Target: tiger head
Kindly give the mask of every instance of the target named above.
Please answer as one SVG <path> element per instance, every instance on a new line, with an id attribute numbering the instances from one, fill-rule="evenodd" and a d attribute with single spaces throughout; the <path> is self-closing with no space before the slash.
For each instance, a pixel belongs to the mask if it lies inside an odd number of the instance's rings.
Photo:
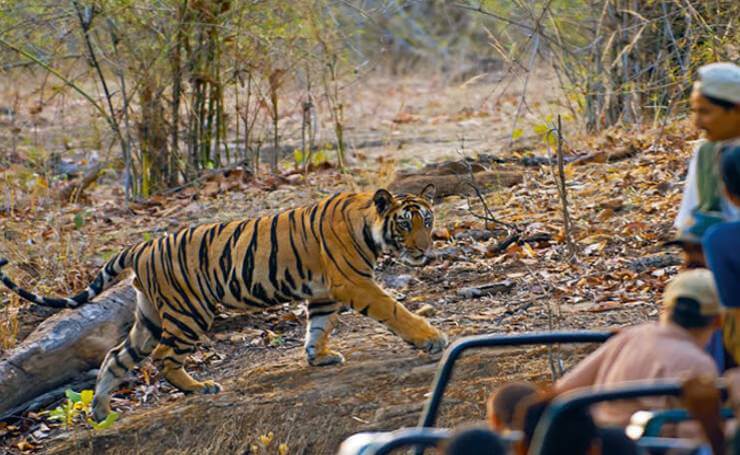
<path id="1" fill-rule="evenodd" d="M 397 255 L 402 262 L 408 265 L 420 267 L 426 265 L 430 260 L 430 253 L 433 245 L 432 236 L 432 231 L 434 220 L 432 204 L 435 193 L 435 186 L 430 184 L 425 187 L 418 195 L 409 195 L 403 194 L 393 195 L 385 189 L 378 189 L 373 196 L 373 201 L 379 215 L 374 232 L 374 240 L 381 248 L 385 252 Z"/>

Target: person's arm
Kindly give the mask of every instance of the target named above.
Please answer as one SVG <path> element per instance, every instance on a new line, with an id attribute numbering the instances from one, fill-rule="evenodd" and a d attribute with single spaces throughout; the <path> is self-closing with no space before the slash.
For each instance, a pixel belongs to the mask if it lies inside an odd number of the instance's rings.
<path id="1" fill-rule="evenodd" d="M 702 243 L 708 266 L 712 272 L 722 304 L 735 310 L 740 309 L 740 259 L 737 254 L 740 249 L 740 223 L 723 223 L 711 227 L 704 236 Z"/>
<path id="2" fill-rule="evenodd" d="M 554 389 L 558 394 L 582 387 L 593 386 L 600 368 L 607 354 L 611 349 L 611 345 L 618 341 L 615 339 L 621 335 L 615 335 L 614 338 L 607 341 L 595 351 L 580 362 L 572 369 L 556 382 Z"/>
<path id="3" fill-rule="evenodd" d="M 682 384 L 682 396 L 684 404 L 692 417 L 697 420 L 706 438 L 710 443 L 715 454 L 725 454 L 725 445 L 722 419 L 720 415 L 721 401 L 720 393 L 716 386 L 716 374 L 694 376 L 688 379 Z M 688 424 L 694 422 L 685 422 L 679 425 L 679 436 L 684 437 L 689 430 Z"/>
<path id="4" fill-rule="evenodd" d="M 679 230 L 688 227 L 691 223 L 693 210 L 698 206 L 699 198 L 697 183 L 696 171 L 698 156 L 698 146 L 689 163 L 688 173 L 685 182 L 683 194 L 681 203 L 674 225 Z"/>

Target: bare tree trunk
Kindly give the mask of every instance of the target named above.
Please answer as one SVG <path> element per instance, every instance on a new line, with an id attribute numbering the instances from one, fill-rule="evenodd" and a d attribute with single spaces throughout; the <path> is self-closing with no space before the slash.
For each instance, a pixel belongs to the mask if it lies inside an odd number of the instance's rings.
<path id="1" fill-rule="evenodd" d="M 88 61 L 91 67 L 95 69 L 103 89 L 106 99 L 109 111 L 109 116 L 107 116 L 109 124 L 120 143 L 126 167 L 124 179 L 125 200 L 127 205 L 130 197 L 130 176 L 131 170 L 130 143 L 126 140 L 121 132 L 120 128 L 112 102 L 112 95 L 108 87 L 107 81 L 98 60 L 93 47 L 90 34 L 90 30 L 94 14 L 94 9 L 91 5 L 83 9 L 77 0 L 72 0 L 72 3 L 75 8 L 83 34 L 84 39 L 88 52 Z M 125 85 L 122 88 L 125 94 Z"/>
<path id="2" fill-rule="evenodd" d="M 160 88 L 154 86 L 154 78 L 146 78 L 140 90 L 141 121 L 138 125 L 139 141 L 142 158 L 142 182 L 141 191 L 144 198 L 156 191 L 163 189 L 165 182 L 169 180 L 168 172 L 169 166 L 167 130 L 164 113 L 165 109 Z"/>
<path id="3" fill-rule="evenodd" d="M 568 206 L 567 193 L 564 169 L 564 163 L 562 147 L 562 125 L 560 115 L 558 115 L 557 135 L 557 158 L 559 179 L 558 184 L 563 213 L 564 231 L 570 258 L 574 258 L 576 254 L 576 248 L 572 236 L 572 223 L 570 218 Z"/>
<path id="4" fill-rule="evenodd" d="M 270 93 L 271 111 L 273 135 L 273 154 L 270 161 L 272 174 L 277 174 L 278 170 L 279 152 L 279 91 L 285 71 L 278 68 L 271 72 L 268 79 Z"/>
<path id="5" fill-rule="evenodd" d="M 182 49 L 184 45 L 184 16 L 187 5 L 187 0 L 185 0 L 178 9 L 177 35 L 171 58 L 172 80 L 171 125 L 171 144 L 169 160 L 169 167 L 168 186 L 173 187 L 177 185 L 179 168 L 179 136 L 180 108 L 182 92 Z"/>

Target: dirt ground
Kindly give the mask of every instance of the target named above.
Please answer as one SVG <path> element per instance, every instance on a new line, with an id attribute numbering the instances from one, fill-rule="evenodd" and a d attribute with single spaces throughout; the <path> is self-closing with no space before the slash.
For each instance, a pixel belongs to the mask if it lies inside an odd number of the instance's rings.
<path id="1" fill-rule="evenodd" d="M 175 194 L 123 209 L 121 191 L 114 175 L 107 175 L 77 203 L 61 207 L 49 201 L 55 182 L 40 189 L 14 180 L 30 147 L 21 148 L 1 172 L 5 190 L 0 254 L 12 260 L 7 272 L 40 293 L 68 294 L 85 286 L 101 264 L 121 246 L 190 224 L 255 216 L 306 203 L 340 190 L 370 189 L 390 183 L 396 171 L 417 169 L 428 162 L 495 155 L 502 163 L 487 161 L 487 168 L 522 173 L 522 183 L 489 191 L 483 200 L 501 224 L 482 222 L 483 201 L 457 196 L 447 197 L 435 207 L 438 257 L 430 266 L 414 270 L 387 259 L 376 274 L 385 287 L 412 310 L 431 305 L 430 321 L 454 338 L 481 333 L 513 333 L 553 329 L 605 329 L 656 319 L 661 290 L 677 267 L 643 265 L 644 258 L 672 254 L 659 244 L 669 238 L 693 134 L 683 121 L 630 131 L 613 130 L 594 137 L 575 133 L 567 137 L 569 156 L 632 147 L 638 152 L 623 161 L 566 166 L 567 189 L 577 255 L 572 261 L 566 249 L 560 203 L 552 166 L 522 166 L 521 158 L 548 155 L 537 127 L 547 115 L 566 111 L 550 76 L 533 77 L 518 126 L 524 133 L 515 142 L 510 139 L 514 114 L 518 111 L 522 85 L 486 80 L 470 85 L 445 86 L 435 79 L 372 80 L 357 87 L 357 105 L 348 111 L 349 136 L 353 149 L 349 173 L 327 168 L 304 177 L 288 173 L 281 179 L 264 176 L 253 179 L 240 172 L 215 176 Z M 226 387 L 218 396 L 183 396 L 162 381 L 147 383 L 151 366 L 145 364 L 112 404 L 123 416 L 110 430 L 61 430 L 37 414 L 0 429 L 0 442 L 8 452 L 39 450 L 52 453 L 278 453 L 280 444 L 287 444 L 288 453 L 330 454 L 351 433 L 415 425 L 433 377 L 438 358 L 414 351 L 377 323 L 355 314 L 344 314 L 331 340 L 348 361 L 342 366 L 310 368 L 303 362 L 301 345 L 305 325 L 299 303 L 258 315 L 225 315 L 188 366 L 197 376 L 214 378 Z M 545 347 L 470 354 L 463 359 L 444 402 L 439 425 L 451 426 L 484 417 L 484 399 L 494 386 L 513 380 L 551 381 Z M 3 290 L 0 328 L 19 343 L 50 312 L 18 301 Z M 35 136 L 50 150 L 66 140 L 83 154 L 86 138 L 68 139 L 51 111 L 42 128 L 29 124 L 27 142 Z M 507 288 L 495 294 L 472 298 L 462 288 L 507 281 Z M 523 238 L 545 233 L 544 240 L 516 243 L 500 251 L 495 247 L 517 228 Z M 564 364 L 569 367 L 585 350 L 563 349 Z M 0 139 L 7 148 L 11 138 L 7 135 Z M 33 436 L 43 423 L 49 429 Z"/>

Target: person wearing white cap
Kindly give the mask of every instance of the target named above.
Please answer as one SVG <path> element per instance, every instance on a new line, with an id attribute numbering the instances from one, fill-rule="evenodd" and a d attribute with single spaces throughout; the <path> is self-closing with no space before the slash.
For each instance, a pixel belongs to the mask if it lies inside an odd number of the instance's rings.
<path id="1" fill-rule="evenodd" d="M 740 221 L 740 208 L 733 206 L 722 193 L 719 172 L 719 161 L 721 152 L 725 146 L 740 144 L 740 66 L 733 63 L 712 63 L 698 69 L 698 79 L 694 84 L 690 100 L 695 126 L 704 132 L 706 139 L 699 142 L 690 162 L 681 205 L 674 224 L 679 231 L 678 242 L 682 244 L 688 256 L 688 263 L 700 266 L 705 264 L 700 244 L 704 231 L 712 224 L 723 221 Z"/>
<path id="2" fill-rule="evenodd" d="M 740 145 L 740 66 L 733 63 L 711 63 L 698 69 L 698 79 L 694 84 L 690 100 L 695 126 L 704 132 L 706 139 L 698 143 L 689 165 L 682 201 L 675 223 L 678 233 L 675 243 L 681 244 L 685 253 L 688 267 L 706 267 L 706 261 L 701 242 L 707 229 L 718 223 L 725 221 L 740 221 L 740 207 L 734 206 L 723 192 L 719 168 L 722 151 L 730 147 Z M 722 331 L 717 331 L 706 348 L 722 371 L 727 365 L 725 361 L 728 353 L 723 342 Z"/>

